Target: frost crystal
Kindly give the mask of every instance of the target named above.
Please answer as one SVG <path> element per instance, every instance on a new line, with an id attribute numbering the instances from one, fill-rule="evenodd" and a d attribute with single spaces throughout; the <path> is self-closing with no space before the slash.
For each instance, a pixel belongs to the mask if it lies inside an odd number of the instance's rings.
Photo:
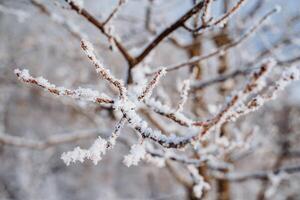
<path id="1" fill-rule="evenodd" d="M 130 154 L 125 156 L 123 162 L 127 167 L 130 167 L 132 165 L 137 165 L 139 161 L 145 157 L 146 152 L 143 145 L 138 144 L 134 144 L 136 145 L 131 146 Z"/>
<path id="2" fill-rule="evenodd" d="M 61 159 L 66 163 L 64 164 L 68 165 L 73 162 L 75 163 L 77 161 L 83 162 L 85 160 L 83 159 L 88 159 L 92 160 L 95 165 L 102 159 L 101 155 L 106 153 L 107 145 L 107 141 L 103 139 L 99 136 L 95 141 L 92 146 L 88 149 L 81 149 L 80 147 L 76 147 L 73 151 L 65 152 L 62 154 Z"/>

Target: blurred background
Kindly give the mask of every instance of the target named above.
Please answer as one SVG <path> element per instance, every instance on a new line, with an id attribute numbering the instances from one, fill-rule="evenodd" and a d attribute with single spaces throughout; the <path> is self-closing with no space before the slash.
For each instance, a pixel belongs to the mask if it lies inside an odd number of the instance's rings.
<path id="1" fill-rule="evenodd" d="M 5 134 L 33 140 L 43 141 L 54 135 L 82 132 L 95 132 L 94 136 L 87 139 L 42 149 L 30 149 L 7 144 L 0 139 L 0 199 L 22 200 L 37 199 L 51 200 L 60 199 L 88 199 L 92 200 L 109 199 L 191 199 L 190 191 L 176 179 L 168 167 L 159 168 L 146 162 L 129 168 L 122 164 L 123 157 L 130 150 L 126 143 L 133 144 L 137 139 L 132 129 L 124 128 L 121 138 L 127 142 L 119 142 L 114 149 L 105 155 L 102 161 L 96 166 L 91 162 L 77 163 L 67 167 L 60 158 L 61 154 L 77 146 L 88 147 L 98 134 L 109 134 L 116 122 L 111 110 L 96 105 L 67 98 L 59 98 L 36 87 L 19 82 L 13 72 L 14 68 L 27 68 L 34 76 L 43 76 L 56 85 L 70 88 L 87 87 L 115 95 L 110 86 L 97 76 L 92 65 L 80 49 L 80 39 L 59 22 L 60 18 L 71 24 L 80 34 L 87 35 L 94 45 L 99 56 L 117 78 L 127 80 L 127 63 L 118 51 L 111 48 L 109 42 L 95 27 L 69 8 L 64 1 L 41 1 L 50 12 L 50 16 L 29 0 L 0 0 L 0 138 Z M 202 61 L 193 72 L 198 80 L 205 80 L 238 69 L 257 66 L 264 58 L 273 57 L 280 61 L 292 60 L 291 64 L 297 64 L 300 53 L 300 2 L 296 0 L 248 0 L 229 21 L 225 28 L 214 29 L 196 36 L 181 28 L 175 31 L 168 39 L 163 41 L 147 58 L 147 63 L 152 69 L 181 62 L 193 56 L 204 55 L 231 42 L 238 38 L 264 15 L 278 5 L 283 9 L 280 13 L 272 15 L 268 21 L 248 39 L 222 56 Z M 295 82 L 276 99 L 258 111 L 244 117 L 237 122 L 228 126 L 229 132 L 237 129 L 245 134 L 255 128 L 252 148 L 244 154 L 232 156 L 234 170 L 243 172 L 270 169 L 282 166 L 296 165 L 299 161 L 300 117 L 300 84 Z M 193 0 L 128 0 L 109 23 L 113 29 L 113 33 L 117 35 L 132 55 L 136 55 L 160 32 L 193 6 Z M 185 111 L 186 115 L 202 118 L 211 114 L 215 108 L 220 106 L 231 92 L 239 87 L 246 79 L 242 76 L 199 91 L 194 99 L 189 100 L 189 105 L 202 101 L 201 105 L 192 110 Z M 258 196 L 266 189 L 266 181 L 254 179 L 230 184 L 228 199 L 265 199 Z M 178 100 L 178 84 L 191 73 L 190 68 L 182 68 L 167 75 L 161 83 L 163 89 L 155 91 L 157 95 L 173 106 Z M 281 182 L 271 199 L 300 199 L 300 175 L 294 174 Z M 114 0 L 84 0 L 84 7 L 101 21 L 106 19 L 118 2 Z M 211 16 L 216 18 L 237 3 L 233 0 L 217 0 L 212 3 Z M 220 187 L 219 183 L 211 182 L 212 189 L 202 198 L 207 199 L 222 199 L 217 191 Z M 169 121 L 164 121 L 165 126 L 171 126 Z M 274 68 L 274 74 L 279 73 Z"/>

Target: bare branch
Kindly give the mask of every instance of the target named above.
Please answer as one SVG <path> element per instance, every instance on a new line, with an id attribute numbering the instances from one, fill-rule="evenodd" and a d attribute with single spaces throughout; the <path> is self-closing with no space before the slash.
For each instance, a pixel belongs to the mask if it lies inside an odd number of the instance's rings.
<path id="1" fill-rule="evenodd" d="M 117 5 L 116 6 L 107 18 L 102 24 L 103 27 L 116 15 L 121 6 L 125 3 L 126 3 L 126 0 L 119 0 Z"/>
<path id="2" fill-rule="evenodd" d="M 170 34 L 174 31 L 180 27 L 191 17 L 202 9 L 204 4 L 203 1 L 201 1 L 197 4 L 191 9 L 186 13 L 170 26 L 163 31 L 146 47 L 140 55 L 136 57 L 134 64 L 134 66 L 142 61 L 158 44 Z"/>
<path id="3" fill-rule="evenodd" d="M 257 31 L 257 30 L 261 25 L 263 23 L 272 15 L 277 12 L 277 9 L 273 9 L 273 10 L 269 12 L 260 19 L 257 23 L 243 35 L 238 39 L 231 43 L 218 49 L 213 52 L 203 56 L 195 57 L 192 58 L 187 61 L 183 62 L 179 64 L 171 65 L 166 67 L 168 72 L 169 71 L 177 70 L 183 67 L 198 63 L 198 62 L 206 60 L 215 56 L 221 55 L 223 54 L 230 49 L 235 47 L 239 45 L 244 41 L 250 37 L 248 36 L 250 36 Z"/>
<path id="4" fill-rule="evenodd" d="M 80 15 L 82 16 L 92 24 L 96 27 L 109 39 L 113 40 L 117 47 L 120 51 L 121 53 L 127 61 L 129 63 L 133 63 L 134 59 L 131 56 L 119 41 L 113 36 L 108 33 L 105 29 L 102 22 L 99 21 L 85 9 L 80 7 L 74 3 L 75 2 L 69 0 L 65 0 L 71 7 L 74 10 Z"/>

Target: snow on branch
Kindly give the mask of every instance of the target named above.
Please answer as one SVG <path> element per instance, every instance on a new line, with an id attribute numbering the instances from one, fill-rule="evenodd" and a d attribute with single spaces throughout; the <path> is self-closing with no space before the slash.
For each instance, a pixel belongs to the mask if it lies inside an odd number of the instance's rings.
<path id="1" fill-rule="evenodd" d="M 283 72 L 278 81 L 276 81 L 274 85 L 270 86 L 265 93 L 261 94 L 262 95 L 259 94 L 251 100 L 246 104 L 243 104 L 236 110 L 237 111 L 228 117 L 228 121 L 234 121 L 239 117 L 243 115 L 245 115 L 251 112 L 255 111 L 261 107 L 267 102 L 275 99 L 281 91 L 285 89 L 289 84 L 300 79 L 300 71 L 298 67 L 294 66 L 293 66 Z"/>
<path id="2" fill-rule="evenodd" d="M 95 141 L 92 146 L 88 149 L 81 149 L 80 147 L 76 147 L 73 151 L 66 152 L 62 154 L 61 159 L 67 164 L 65 165 L 70 165 L 70 163 L 75 162 L 77 161 L 82 162 L 86 159 L 88 159 L 92 160 L 95 165 L 101 160 L 102 160 L 102 155 L 105 155 L 107 148 L 107 141 L 103 139 L 99 136 Z"/>
<path id="3" fill-rule="evenodd" d="M 110 74 L 109 70 L 104 67 L 103 66 L 103 65 L 97 58 L 95 54 L 93 45 L 89 42 L 85 40 L 82 40 L 81 42 L 81 46 L 85 53 L 92 62 L 94 65 L 96 69 L 96 72 L 100 75 L 106 80 L 117 88 L 118 88 L 120 94 L 120 98 L 124 99 L 126 96 L 127 91 L 122 81 L 117 79 Z"/>
<path id="4" fill-rule="evenodd" d="M 145 99 L 148 99 L 151 95 L 153 90 L 159 81 L 161 77 L 165 75 L 166 74 L 166 70 L 167 69 L 163 68 L 159 70 L 158 70 L 151 81 L 148 84 L 143 90 L 141 95 L 138 98 L 139 101 L 141 101 Z"/>
<path id="5" fill-rule="evenodd" d="M 75 90 L 67 89 L 63 87 L 58 87 L 53 84 L 49 83 L 48 80 L 47 80 L 42 77 L 36 77 L 38 78 L 32 77 L 29 73 L 29 71 L 25 69 L 21 70 L 19 69 L 15 69 L 14 72 L 21 81 L 32 84 L 36 85 L 44 89 L 53 94 L 60 96 L 68 96 L 72 98 L 77 99 L 98 103 L 102 104 L 100 103 L 112 104 L 113 100 L 108 97 L 108 96 L 104 94 L 100 94 L 98 93 L 100 92 L 89 89 L 83 88 L 79 88 Z"/>
<path id="6" fill-rule="evenodd" d="M 116 140 L 119 136 L 121 130 L 125 123 L 125 118 L 121 118 L 119 122 L 116 125 L 110 137 L 106 140 L 102 138 L 99 136 L 94 142 L 92 146 L 88 149 L 82 149 L 79 147 L 77 147 L 73 150 L 68 152 L 64 152 L 61 157 L 61 159 L 66 163 L 64 164 L 68 165 L 73 162 L 79 161 L 82 162 L 86 159 L 91 159 L 96 166 L 101 159 L 102 161 L 102 156 L 105 155 L 107 150 L 113 148 L 116 142 Z"/>
<path id="7" fill-rule="evenodd" d="M 183 107 L 186 102 L 188 98 L 188 93 L 190 89 L 190 79 L 189 81 L 188 79 L 184 81 L 182 85 L 180 96 L 180 103 L 179 101 L 178 105 L 176 109 L 176 112 L 181 112 L 183 109 Z"/>
<path id="8" fill-rule="evenodd" d="M 131 145 L 130 153 L 124 157 L 123 163 L 128 167 L 132 166 L 133 165 L 138 165 L 139 161 L 145 157 L 146 153 L 145 149 L 143 145 L 144 144 L 136 144 L 132 146 Z"/>
<path id="9" fill-rule="evenodd" d="M 250 94 L 252 94 L 258 91 L 263 87 L 265 83 L 265 79 L 268 74 L 275 65 L 277 63 L 273 60 L 268 60 L 263 63 L 258 71 L 253 73 L 249 81 L 242 90 L 239 91 L 234 94 L 224 108 L 214 117 L 208 121 L 204 128 L 202 132 L 200 132 L 199 137 L 201 137 L 205 135 L 210 131 L 215 128 L 219 129 L 221 125 L 225 123 L 229 116 L 233 115 L 236 111 L 237 106 L 248 98 Z"/>

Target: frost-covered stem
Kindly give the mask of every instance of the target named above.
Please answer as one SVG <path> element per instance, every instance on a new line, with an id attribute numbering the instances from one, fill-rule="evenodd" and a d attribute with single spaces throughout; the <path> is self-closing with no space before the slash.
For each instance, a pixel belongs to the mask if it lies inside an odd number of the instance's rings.
<path id="1" fill-rule="evenodd" d="M 106 80 L 113 85 L 119 90 L 121 100 L 126 98 L 126 94 L 127 92 L 123 82 L 122 81 L 117 79 L 110 74 L 110 73 L 103 65 L 97 58 L 95 54 L 94 49 L 91 43 L 85 40 L 82 40 L 81 42 L 81 46 L 85 53 L 92 62 L 94 65 L 96 69 L 96 72 Z"/>
<path id="2" fill-rule="evenodd" d="M 103 27 L 116 15 L 118 11 L 121 7 L 122 5 L 126 3 L 126 0 L 119 0 L 117 5 L 115 6 L 113 10 L 109 15 L 107 18 L 102 24 Z"/>
<path id="3" fill-rule="evenodd" d="M 94 142 L 89 149 L 81 149 L 80 147 L 76 147 L 74 150 L 67 152 L 63 153 L 61 157 L 64 162 L 68 165 L 73 162 L 77 162 L 78 161 L 82 162 L 86 159 L 88 159 L 92 160 L 95 165 L 100 161 L 102 160 L 102 156 L 106 154 L 107 150 L 112 149 L 116 142 L 116 140 L 119 136 L 121 128 L 123 127 L 126 121 L 125 118 L 121 118 L 119 122 L 115 126 L 114 130 L 108 140 L 106 140 L 99 136 Z"/>
<path id="4" fill-rule="evenodd" d="M 127 121 L 130 126 L 131 127 L 140 134 L 142 138 L 146 138 L 150 139 L 166 148 L 181 148 L 189 144 L 192 140 L 196 138 L 197 134 L 198 133 L 191 133 L 185 136 L 177 136 L 173 135 L 169 136 L 163 135 L 160 131 L 156 130 L 151 129 L 153 128 L 148 127 L 148 123 L 141 118 L 135 111 L 134 109 L 130 109 L 130 108 L 126 110 L 126 107 L 124 107 L 120 109 Z"/>
<path id="5" fill-rule="evenodd" d="M 180 94 L 180 100 L 176 109 L 176 112 L 181 112 L 183 109 L 183 107 L 186 102 L 188 98 L 188 94 L 190 87 L 190 80 L 185 80 L 182 85 L 181 91 Z"/>
<path id="6" fill-rule="evenodd" d="M 128 167 L 129 167 L 133 165 L 137 165 L 138 164 L 140 160 L 144 159 L 146 154 L 146 151 L 143 144 L 134 144 L 136 145 L 132 145 L 130 150 L 130 154 L 129 154 L 125 156 L 124 157 L 123 163 Z"/>
<path id="7" fill-rule="evenodd" d="M 183 114 L 178 112 L 176 112 L 176 110 L 171 108 L 166 105 L 164 105 L 159 101 L 152 98 L 151 98 L 144 102 L 148 108 L 155 112 L 156 113 L 169 119 L 177 123 L 182 126 L 188 127 L 195 126 L 201 127 L 206 125 L 206 122 L 196 121 L 191 119 L 187 117 Z"/>
<path id="8" fill-rule="evenodd" d="M 227 118 L 235 112 L 234 110 L 239 103 L 244 101 L 249 95 L 262 87 L 262 81 L 268 73 L 270 70 L 275 64 L 274 60 L 270 60 L 262 64 L 260 70 L 257 72 L 253 73 L 248 84 L 247 83 L 243 90 L 236 93 L 227 104 L 224 109 L 221 110 L 216 116 L 211 119 L 201 132 L 200 131 L 199 137 L 206 135 L 211 129 L 215 127 L 217 128 L 225 122 L 226 122 Z"/>
<path id="9" fill-rule="evenodd" d="M 108 140 L 107 147 L 108 149 L 112 148 L 115 144 L 116 143 L 116 139 L 119 137 L 121 130 L 125 124 L 126 122 L 126 118 L 122 117 L 119 121 L 115 126 L 114 130 Z"/>
<path id="10" fill-rule="evenodd" d="M 74 163 L 78 161 L 80 162 L 84 162 L 85 159 L 89 159 L 92 160 L 95 165 L 101 160 L 102 160 L 102 155 L 105 155 L 107 148 L 107 141 L 102 138 L 99 136 L 94 142 L 89 149 L 81 149 L 80 147 L 76 147 L 75 149 L 71 151 L 65 152 L 61 155 L 61 159 L 64 161 L 67 166 L 74 162 Z"/>
<path id="11" fill-rule="evenodd" d="M 193 57 L 192 58 L 188 60 L 178 64 L 172 65 L 166 67 L 168 72 L 171 71 L 177 70 L 183 67 L 190 66 L 190 65 L 198 63 L 198 62 L 206 60 L 215 56 L 218 56 L 223 54 L 230 49 L 231 49 L 238 46 L 256 32 L 261 25 L 272 15 L 275 13 L 277 13 L 277 9 L 273 9 L 273 10 L 264 15 L 257 23 L 239 38 L 231 43 L 228 44 L 214 51 L 213 52 L 203 56 L 199 56 Z"/>
<path id="12" fill-rule="evenodd" d="M 294 81 L 298 81 L 300 77 L 300 69 L 294 66 L 289 69 L 283 73 L 279 79 L 279 80 L 275 82 L 275 85 L 269 87 L 267 90 L 266 94 L 258 95 L 249 101 L 248 103 L 241 106 L 236 110 L 236 112 L 229 116 L 227 120 L 233 120 L 241 116 L 249 113 L 255 111 L 261 107 L 267 102 L 275 99 L 278 95 L 278 93 L 285 89 L 290 83 Z"/>
<path id="13" fill-rule="evenodd" d="M 68 96 L 75 99 L 79 99 L 93 102 L 103 104 L 101 103 L 112 104 L 114 101 L 112 99 L 108 98 L 108 96 L 104 94 L 100 94 L 96 91 L 89 89 L 79 88 L 75 90 L 67 89 L 63 87 L 58 87 L 53 84 L 49 83 L 48 80 L 47 80 L 42 77 L 35 78 L 30 75 L 28 70 L 24 69 L 23 70 L 17 69 L 15 69 L 14 73 L 16 74 L 19 79 L 20 80 L 24 82 L 36 85 L 44 89 L 53 94 L 60 96 Z"/>
<path id="14" fill-rule="evenodd" d="M 150 109 L 156 113 L 169 119 L 179 124 L 179 125 L 188 127 L 191 126 L 192 122 L 193 121 L 187 118 L 187 117 L 180 113 L 177 113 L 175 109 L 170 108 L 166 105 L 164 105 L 159 101 L 152 98 L 146 101 L 145 102 L 146 106 Z"/>
<path id="15" fill-rule="evenodd" d="M 145 99 L 147 99 L 151 96 L 152 92 L 158 83 L 161 77 L 165 75 L 166 73 L 166 72 L 165 68 L 163 68 L 156 72 L 156 73 L 151 81 L 147 84 L 143 90 L 141 95 L 138 98 L 139 101 L 141 101 Z"/>

